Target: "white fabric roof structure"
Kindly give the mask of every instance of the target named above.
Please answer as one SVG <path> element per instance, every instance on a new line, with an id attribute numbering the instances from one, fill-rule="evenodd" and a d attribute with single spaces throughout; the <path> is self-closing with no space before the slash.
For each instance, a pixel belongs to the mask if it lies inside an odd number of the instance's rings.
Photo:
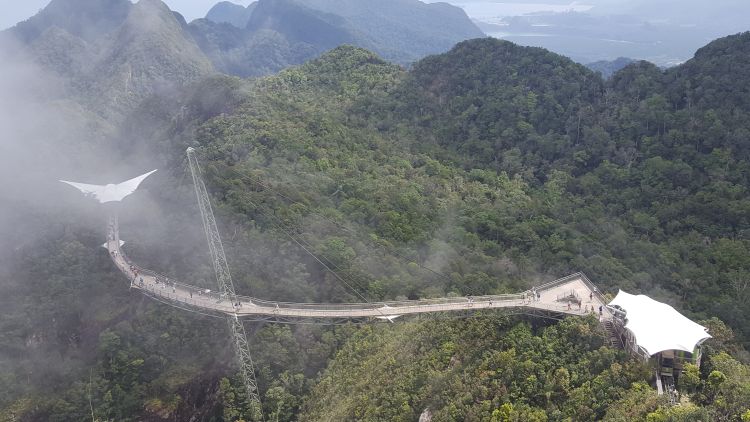
<path id="1" fill-rule="evenodd" d="M 107 249 L 108 249 L 108 242 L 106 242 L 100 246 L 104 248 Z M 119 240 L 119 246 L 122 247 L 125 243 L 125 241 L 123 240 Z"/>
<path id="2" fill-rule="evenodd" d="M 153 170 L 149 172 L 129 180 L 117 184 L 95 185 L 59 180 L 78 189 L 85 194 L 93 196 L 101 203 L 120 201 L 135 191 L 143 180 L 158 170 Z"/>
<path id="3" fill-rule="evenodd" d="M 618 305 L 627 312 L 625 328 L 632 332 L 638 345 L 651 355 L 667 350 L 680 350 L 692 353 L 696 345 L 711 337 L 707 332 L 706 328 L 694 322 L 681 314 L 671 306 L 652 299 L 644 295 L 633 295 L 620 290 L 616 297 L 610 302 L 609 306 Z"/>

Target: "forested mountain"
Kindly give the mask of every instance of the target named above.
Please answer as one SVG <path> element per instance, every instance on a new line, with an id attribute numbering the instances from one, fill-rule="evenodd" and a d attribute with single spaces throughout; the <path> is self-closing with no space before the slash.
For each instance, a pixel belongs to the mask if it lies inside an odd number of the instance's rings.
<path id="1" fill-rule="evenodd" d="M 217 68 L 226 73 L 242 76 L 257 76 L 276 72 L 290 65 L 298 65 L 340 44 L 351 44 L 375 51 L 387 60 L 406 65 L 427 55 L 446 51 L 458 41 L 484 36 L 482 32 L 473 24 L 461 9 L 444 3 L 425 4 L 417 0 L 386 0 L 375 2 L 367 0 L 351 0 L 344 2 L 316 0 L 260 0 L 245 8 L 220 2 L 205 18 L 190 23 L 190 31 Z"/>
<path id="2" fill-rule="evenodd" d="M 213 72 L 212 65 L 183 28 L 175 15 L 160 0 L 143 0 L 135 4 L 125 0 L 92 1 L 88 0 L 54 0 L 37 15 L 3 32 L 3 37 L 12 42 L 20 42 L 23 53 L 32 56 L 44 69 L 60 76 L 69 88 L 69 96 L 108 120 L 117 121 L 143 100 L 158 90 L 178 87 L 187 82 L 199 79 Z"/>
<path id="3" fill-rule="evenodd" d="M 255 7 L 258 2 L 252 2 L 246 7 L 227 1 L 223 1 L 213 6 L 206 15 L 206 19 L 216 23 L 228 23 L 238 28 L 245 28 Z"/>
<path id="4" fill-rule="evenodd" d="M 373 51 L 385 59 L 402 64 L 409 64 L 429 54 L 441 53 L 451 48 L 456 42 L 472 38 L 483 37 L 484 33 L 470 21 L 462 9 L 443 2 L 425 4 L 419 1 L 407 0 L 384 0 L 376 3 L 365 0 L 355 0 L 344 2 L 332 0 L 298 0 L 307 7 L 342 16 L 355 28 L 363 34 L 373 45 Z"/>
<path id="5" fill-rule="evenodd" d="M 602 60 L 586 64 L 588 68 L 596 72 L 600 72 L 603 78 L 607 79 L 612 76 L 612 75 L 626 66 L 634 62 L 635 60 L 628 58 L 620 57 L 614 60 Z"/>
<path id="6" fill-rule="evenodd" d="M 371 300 L 510 292 L 575 271 L 584 271 L 608 294 L 619 288 L 652 294 L 712 328 L 702 368 L 692 368 L 679 387 L 689 404 L 670 409 L 649 386 L 648 369 L 605 344 L 594 318 L 552 322 L 487 314 L 468 319 L 335 327 L 247 324 L 267 420 L 415 420 L 423 415 L 434 421 L 741 420 L 750 416 L 750 370 L 747 365 L 750 256 L 748 233 L 748 89 L 750 33 L 714 41 L 684 65 L 665 71 L 644 62 L 632 63 L 608 80 L 562 56 L 493 39 L 466 40 L 444 54 L 424 58 L 408 71 L 356 46 L 337 47 L 316 60 L 260 80 L 214 75 L 171 89 L 153 89 L 145 100 L 123 109 L 113 132 L 116 159 L 135 168 L 152 164 L 162 170 L 122 205 L 120 220 L 128 254 L 140 264 L 211 288 L 212 274 L 183 156 L 186 146 L 197 148 L 239 292 L 288 301 L 334 301 Z M 0 420 L 61 421 L 97 420 L 238 420 L 248 407 L 234 372 L 223 322 L 173 309 L 130 291 L 102 248 L 104 210 L 70 190 L 51 190 L 52 207 L 36 207 L 27 193 L 2 190 L 0 217 L 0 290 Z M 116 51 L 105 74 L 115 75 L 129 62 L 115 57 L 139 58 L 154 39 L 180 59 L 196 47 L 169 43 L 185 25 L 155 2 L 141 2 L 129 11 L 110 38 L 129 47 Z M 307 7 L 301 17 L 345 29 L 347 20 Z M 146 6 L 158 8 L 151 32 L 129 32 Z M 290 239 L 290 234 L 335 267 L 344 284 Z M 240 28 L 203 20 L 198 22 L 232 33 Z M 278 23 L 262 19 L 257 23 L 270 35 Z M 89 41 L 66 30 L 75 44 Z"/>
<path id="7" fill-rule="evenodd" d="M 24 52 L 29 53 L 46 68 L 66 79 L 72 96 L 107 119 L 117 120 L 154 91 L 172 89 L 217 71 L 240 76 L 257 76 L 271 74 L 292 65 L 298 65 L 342 44 L 351 44 L 370 49 L 397 63 L 408 64 L 429 54 L 447 51 L 455 42 L 484 35 L 460 9 L 446 4 L 425 4 L 417 0 L 388 0 L 376 4 L 368 1 L 350 0 L 345 7 L 336 7 L 333 3 L 305 0 L 261 0 L 245 8 L 225 2 L 217 4 L 205 18 L 189 23 L 159 0 L 143 0 L 134 4 L 126 0 L 55 0 L 31 18 L 1 33 L 0 38 L 20 43 Z"/>

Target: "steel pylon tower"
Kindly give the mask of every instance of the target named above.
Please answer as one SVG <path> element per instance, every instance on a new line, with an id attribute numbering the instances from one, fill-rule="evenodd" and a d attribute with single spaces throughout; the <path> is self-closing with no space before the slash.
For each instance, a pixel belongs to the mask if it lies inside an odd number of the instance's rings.
<path id="1" fill-rule="evenodd" d="M 204 229 L 208 241 L 210 254 L 215 272 L 220 295 L 223 300 L 229 300 L 234 304 L 238 302 L 231 277 L 224 250 L 208 194 L 201 176 L 200 168 L 198 164 L 194 149 L 190 147 L 186 151 L 198 201 Z M 232 335 L 234 348 L 239 365 L 240 373 L 248 398 L 255 413 L 254 418 L 259 416 L 262 421 L 262 409 L 255 376 L 253 362 L 249 350 L 249 346 L 244 326 L 236 315 L 226 317 Z"/>

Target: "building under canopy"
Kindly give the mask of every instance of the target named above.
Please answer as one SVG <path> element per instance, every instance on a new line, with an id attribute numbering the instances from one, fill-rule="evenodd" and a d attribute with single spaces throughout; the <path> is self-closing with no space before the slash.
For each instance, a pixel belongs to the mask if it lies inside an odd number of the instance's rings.
<path id="1" fill-rule="evenodd" d="M 700 347 L 703 341 L 711 337 L 706 328 L 694 322 L 681 314 L 671 306 L 652 299 L 644 295 L 633 295 L 620 290 L 616 297 L 607 305 L 612 312 L 615 330 L 626 350 L 651 362 L 657 373 L 657 385 L 661 387 L 660 380 L 673 385 L 673 378 L 678 376 L 685 363 L 700 365 L 701 352 Z"/>
<path id="2" fill-rule="evenodd" d="M 707 332 L 706 328 L 694 322 L 681 314 L 671 306 L 652 299 L 644 295 L 633 295 L 620 290 L 616 297 L 609 303 L 609 307 L 620 308 L 626 312 L 624 327 L 632 333 L 637 345 L 648 356 L 667 350 L 678 350 L 692 353 L 703 341 L 711 337 Z"/>

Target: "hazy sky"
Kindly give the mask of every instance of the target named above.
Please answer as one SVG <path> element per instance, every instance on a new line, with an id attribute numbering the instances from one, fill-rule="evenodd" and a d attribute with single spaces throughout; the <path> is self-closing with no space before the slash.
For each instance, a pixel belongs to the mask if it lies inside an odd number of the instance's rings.
<path id="1" fill-rule="evenodd" d="M 35 14 L 49 3 L 49 0 L 0 0 L 0 30 L 10 27 L 19 22 L 27 19 Z M 221 0 L 163 0 L 171 9 L 183 14 L 188 21 L 204 16 L 210 8 Z M 253 0 L 233 0 L 234 3 L 245 5 L 249 4 Z"/>
<path id="2" fill-rule="evenodd" d="M 718 17 L 728 22 L 743 23 L 739 25 L 745 30 L 747 13 L 750 7 L 750 0 L 722 0 L 715 2 L 700 0 L 421 0 L 428 3 L 443 1 L 462 7 L 470 17 L 483 21 L 490 21 L 494 18 L 506 16 L 515 16 L 542 11 L 567 11 L 572 10 L 597 12 L 605 14 L 633 13 L 643 18 L 657 20 L 667 17 L 676 19 L 684 15 L 688 15 L 687 23 L 708 23 Z M 48 4 L 50 0 L 0 0 L 0 29 L 4 29 L 30 17 Z M 163 0 L 172 9 L 182 14 L 188 22 L 197 18 L 204 17 L 208 10 L 220 0 Z M 254 0 L 229 0 L 237 4 L 247 5 Z M 729 32 L 736 32 L 733 27 Z M 379 0 L 369 0 L 375 2 Z"/>
<path id="3" fill-rule="evenodd" d="M 481 15 L 482 8 L 495 3 L 505 4 L 499 8 L 508 7 L 514 10 L 520 6 L 523 13 L 533 11 L 541 4 L 552 4 L 558 7 L 571 4 L 576 5 L 580 3 L 586 5 L 600 3 L 616 3 L 623 0 L 491 0 L 422 0 L 428 3 L 439 1 L 446 1 L 465 8 L 467 13 Z M 48 4 L 50 0 L 0 0 L 0 30 L 10 27 L 32 16 Z M 182 14 L 188 22 L 194 19 L 203 17 L 212 6 L 222 0 L 163 0 L 172 9 Z M 254 0 L 229 0 L 234 3 L 246 5 Z"/>

